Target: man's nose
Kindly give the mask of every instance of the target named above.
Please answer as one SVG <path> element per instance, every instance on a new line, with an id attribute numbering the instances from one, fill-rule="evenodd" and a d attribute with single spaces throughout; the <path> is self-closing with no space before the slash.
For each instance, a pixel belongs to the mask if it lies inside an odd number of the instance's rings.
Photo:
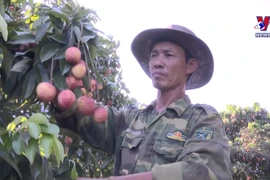
<path id="1" fill-rule="evenodd" d="M 153 62 L 153 67 L 156 68 L 163 68 L 164 66 L 164 64 L 162 56 L 159 56 L 155 58 Z"/>

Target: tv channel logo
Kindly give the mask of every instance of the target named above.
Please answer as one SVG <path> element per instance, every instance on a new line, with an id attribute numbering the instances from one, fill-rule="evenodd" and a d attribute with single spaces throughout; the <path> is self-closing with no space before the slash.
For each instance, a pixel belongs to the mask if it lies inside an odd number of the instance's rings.
<path id="1" fill-rule="evenodd" d="M 259 38 L 261 37 L 268 38 L 266 37 L 270 38 L 270 33 L 267 33 L 268 26 L 270 23 L 270 16 L 264 16 L 266 17 L 260 16 L 256 16 L 257 20 L 257 24 L 253 27 L 256 29 L 262 32 L 256 33 L 255 32 L 255 37 Z"/>

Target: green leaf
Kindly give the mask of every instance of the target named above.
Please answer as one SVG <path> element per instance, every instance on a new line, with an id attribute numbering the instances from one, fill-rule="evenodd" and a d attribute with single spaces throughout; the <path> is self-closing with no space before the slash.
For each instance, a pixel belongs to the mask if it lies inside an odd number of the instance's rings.
<path id="1" fill-rule="evenodd" d="M 61 59 L 59 62 L 59 66 L 61 67 L 59 67 L 61 71 L 62 75 L 66 74 L 72 67 L 73 66 L 64 59 Z"/>
<path id="2" fill-rule="evenodd" d="M 28 122 L 32 122 L 40 124 L 48 124 L 49 122 L 49 121 L 46 116 L 40 113 L 34 113 L 30 118 L 29 116 Z"/>
<path id="3" fill-rule="evenodd" d="M 34 69 L 31 69 L 27 74 L 24 80 L 24 83 L 22 89 L 22 98 L 25 99 L 29 98 L 34 91 L 36 86 L 36 74 Z"/>
<path id="4" fill-rule="evenodd" d="M 51 22 L 48 22 L 44 23 L 39 26 L 38 26 L 35 37 L 36 42 L 38 42 L 43 38 L 46 33 L 48 29 L 51 24 Z"/>
<path id="5" fill-rule="evenodd" d="M 76 97 L 77 98 L 78 98 L 83 95 L 81 88 L 78 87 L 73 90 L 73 91 Z"/>
<path id="6" fill-rule="evenodd" d="M 47 169 L 47 166 L 42 167 L 42 157 L 38 156 L 37 157 L 37 153 L 35 159 L 35 160 L 33 164 L 32 165 L 28 165 L 30 166 L 30 170 L 33 177 L 33 180 L 36 180 L 37 178 L 40 174 L 42 170 L 43 169 Z"/>
<path id="7" fill-rule="evenodd" d="M 91 58 L 93 60 L 96 58 L 97 54 L 97 48 L 94 46 L 90 46 Z"/>
<path id="8" fill-rule="evenodd" d="M 67 89 L 67 86 L 65 78 L 61 73 L 61 71 L 57 68 L 55 68 L 53 72 L 53 80 L 54 84 L 58 89 L 63 90 Z"/>
<path id="9" fill-rule="evenodd" d="M 45 45 L 44 46 L 41 50 L 40 55 L 41 62 L 44 62 L 48 60 L 54 56 L 57 52 L 59 49 L 59 45 L 56 43 L 49 43 Z"/>
<path id="10" fill-rule="evenodd" d="M 28 143 L 31 137 L 29 133 L 30 132 L 25 131 L 27 132 L 21 131 L 17 131 L 19 132 L 22 139 L 22 141 L 23 139 L 26 144 L 27 146 L 28 144 Z"/>
<path id="11" fill-rule="evenodd" d="M 58 135 L 60 131 L 59 127 L 57 125 L 53 124 L 49 124 L 45 125 L 46 124 L 40 124 L 41 132 L 44 133 L 50 134 L 55 136 L 59 136 Z"/>
<path id="12" fill-rule="evenodd" d="M 68 42 L 68 46 L 73 46 L 74 45 L 76 41 L 74 33 L 74 28 L 75 27 L 71 26 L 70 31 L 70 35 L 68 36 L 69 38 Z"/>
<path id="13" fill-rule="evenodd" d="M 54 8 L 56 7 L 52 8 L 52 10 L 50 12 L 51 14 L 58 18 L 60 18 L 65 21 L 68 22 L 69 22 L 69 20 L 67 16 L 58 8 Z"/>
<path id="14" fill-rule="evenodd" d="M 92 10 L 90 9 L 82 9 L 84 10 L 81 10 L 77 13 L 76 13 L 75 17 L 78 18 L 83 18 L 89 16 L 92 12 Z"/>
<path id="15" fill-rule="evenodd" d="M 45 42 L 40 41 L 42 42 L 38 43 L 35 49 L 34 65 L 34 66 L 40 63 L 41 63 L 40 55 L 41 51 L 42 47 L 43 49 L 44 43 Z"/>
<path id="16" fill-rule="evenodd" d="M 39 146 L 40 152 L 41 155 L 47 157 L 45 158 L 49 158 L 50 154 L 51 155 L 53 143 L 53 136 L 50 134 L 43 134 L 41 138 L 40 137 L 40 142 Z"/>
<path id="17" fill-rule="evenodd" d="M 78 174 L 76 170 L 76 165 L 77 164 L 73 163 L 73 167 L 71 171 L 71 178 L 74 180 L 76 180 L 78 178 Z"/>
<path id="18" fill-rule="evenodd" d="M 9 132 L 4 128 L 0 127 L 0 143 L 3 144 L 4 144 L 3 139 L 2 141 L 2 136 L 7 134 Z"/>
<path id="19" fill-rule="evenodd" d="M 87 74 L 83 77 L 82 81 L 83 83 L 84 88 L 85 86 L 86 92 L 89 92 L 90 88 L 90 78 L 89 73 L 85 73 Z"/>
<path id="20" fill-rule="evenodd" d="M 37 179 L 38 180 L 50 180 L 54 179 L 51 165 L 45 157 L 41 157 L 42 159 L 42 167 L 47 167 L 45 168 L 41 168 L 41 170 L 40 174 Z"/>
<path id="21" fill-rule="evenodd" d="M 12 159 L 11 155 L 6 152 L 4 152 L 1 148 L 0 150 L 0 157 L 5 161 L 17 172 L 21 179 L 23 179 L 19 169 L 17 165 L 13 159 Z"/>
<path id="22" fill-rule="evenodd" d="M 54 60 L 60 59 L 64 59 L 65 57 L 65 53 L 67 49 L 67 47 L 65 46 L 61 48 L 60 48 L 54 57 Z"/>
<path id="23" fill-rule="evenodd" d="M 36 140 L 32 138 L 29 141 L 28 145 L 26 147 L 25 145 L 24 151 L 25 155 L 29 161 L 31 165 L 33 164 L 35 157 L 36 151 L 38 147 L 38 140 Z"/>
<path id="24" fill-rule="evenodd" d="M 88 31 L 92 31 L 94 28 L 94 26 L 90 23 L 84 23 L 85 30 L 86 28 Z"/>
<path id="25" fill-rule="evenodd" d="M 48 17 L 46 16 L 40 16 L 33 24 L 32 28 L 35 29 L 36 29 L 43 24 L 46 19 L 48 19 Z"/>
<path id="26" fill-rule="evenodd" d="M 0 14 L 3 18 L 5 15 L 5 8 L 3 2 L 3 0 L 0 1 L 1 2 L 0 5 Z M 6 4 L 5 5 L 6 7 Z"/>
<path id="27" fill-rule="evenodd" d="M 111 157 L 106 157 L 106 158 L 103 162 L 102 167 L 101 165 L 101 170 L 103 170 L 111 163 L 112 159 Z"/>
<path id="28" fill-rule="evenodd" d="M 15 64 L 14 65 L 10 70 L 10 71 L 17 72 L 21 73 L 22 72 L 27 68 L 29 68 L 29 64 L 31 61 L 31 59 L 23 59 L 25 60 L 21 60 Z"/>
<path id="29" fill-rule="evenodd" d="M 82 177 L 86 176 L 85 175 L 84 171 L 81 166 L 77 161 L 76 163 L 76 170 L 78 174 L 78 176 Z"/>
<path id="30" fill-rule="evenodd" d="M 19 133 L 15 133 L 12 138 L 12 144 L 13 150 L 14 150 L 16 154 L 21 155 L 21 153 L 22 153 L 25 146 L 26 145 L 24 141 L 21 137 Z"/>
<path id="31" fill-rule="evenodd" d="M 61 35 L 55 34 L 57 35 L 47 36 L 50 38 L 59 43 L 63 44 L 67 44 L 67 37 L 66 39 L 65 35 Z"/>
<path id="32" fill-rule="evenodd" d="M 29 133 L 34 139 L 38 139 L 40 135 L 41 131 L 41 129 L 39 125 L 39 124 L 32 122 L 27 122 L 28 127 L 29 129 Z"/>
<path id="33" fill-rule="evenodd" d="M 3 59 L 1 67 L 1 69 L 5 70 L 2 72 L 6 75 L 4 76 L 2 76 L 3 74 L 1 73 L 1 80 L 2 82 L 6 82 L 6 79 L 9 77 L 10 73 L 10 69 L 11 69 L 14 58 L 14 55 L 9 51 L 8 50 L 6 47 L 0 44 L 0 47 L 2 51 L 3 55 Z"/>
<path id="34" fill-rule="evenodd" d="M 7 127 L 7 130 L 12 131 L 15 129 L 18 124 L 23 122 L 27 120 L 27 118 L 23 116 L 19 116 L 17 117 L 10 123 L 9 124 Z"/>
<path id="35" fill-rule="evenodd" d="M 47 69 L 41 64 L 37 64 L 37 66 L 35 66 L 36 73 L 37 83 L 44 82 L 49 82 L 49 74 Z"/>
<path id="36" fill-rule="evenodd" d="M 95 38 L 94 34 L 93 36 L 83 36 L 81 39 L 82 42 L 85 43 L 89 41 L 90 39 L 94 39 Z"/>
<path id="37" fill-rule="evenodd" d="M 33 34 L 27 33 L 26 34 L 16 35 L 10 38 L 11 39 L 7 42 L 10 44 L 22 44 L 31 43 L 35 43 L 35 36 Z"/>
<path id="38" fill-rule="evenodd" d="M 53 149 L 56 155 L 56 158 L 58 167 L 60 166 L 60 162 L 63 162 L 64 156 L 64 150 L 63 146 L 60 142 L 55 136 L 53 139 Z"/>
<path id="39" fill-rule="evenodd" d="M 118 39 L 115 49 L 116 47 L 116 49 L 120 47 L 120 41 Z"/>
<path id="40" fill-rule="evenodd" d="M 74 32 L 76 36 L 78 42 L 79 40 L 80 42 L 81 36 L 81 32 L 79 27 L 78 26 L 74 26 Z"/>
<path id="41" fill-rule="evenodd" d="M 2 16 L 1 14 L 0 17 L 0 31 L 2 34 L 4 40 L 7 41 L 8 37 L 8 31 L 7 24 L 5 20 Z"/>

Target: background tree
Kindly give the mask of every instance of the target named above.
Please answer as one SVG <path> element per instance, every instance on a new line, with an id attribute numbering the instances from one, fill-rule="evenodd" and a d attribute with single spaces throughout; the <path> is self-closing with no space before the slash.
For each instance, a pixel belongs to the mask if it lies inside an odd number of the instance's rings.
<path id="1" fill-rule="evenodd" d="M 228 105 L 226 110 L 220 112 L 221 115 L 226 125 L 226 132 L 228 137 L 230 141 L 231 149 L 231 159 L 232 163 L 231 168 L 234 179 L 241 180 L 247 179 L 248 180 L 263 180 L 270 179 L 270 158 L 269 154 L 270 142 L 269 137 L 270 139 L 270 115 L 266 109 L 260 107 L 260 103 L 254 103 L 252 107 L 243 107 L 232 105 Z"/>

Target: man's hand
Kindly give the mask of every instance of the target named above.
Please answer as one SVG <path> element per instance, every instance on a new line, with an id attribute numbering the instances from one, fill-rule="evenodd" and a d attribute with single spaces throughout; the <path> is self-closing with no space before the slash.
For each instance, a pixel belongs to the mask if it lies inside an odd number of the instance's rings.
<path id="1" fill-rule="evenodd" d="M 150 172 L 146 172 L 142 173 L 134 174 L 123 176 L 113 176 L 106 178 L 78 178 L 75 180 L 153 180 L 152 173 Z"/>
<path id="2" fill-rule="evenodd" d="M 111 180 L 108 178 L 78 178 L 75 180 Z"/>

